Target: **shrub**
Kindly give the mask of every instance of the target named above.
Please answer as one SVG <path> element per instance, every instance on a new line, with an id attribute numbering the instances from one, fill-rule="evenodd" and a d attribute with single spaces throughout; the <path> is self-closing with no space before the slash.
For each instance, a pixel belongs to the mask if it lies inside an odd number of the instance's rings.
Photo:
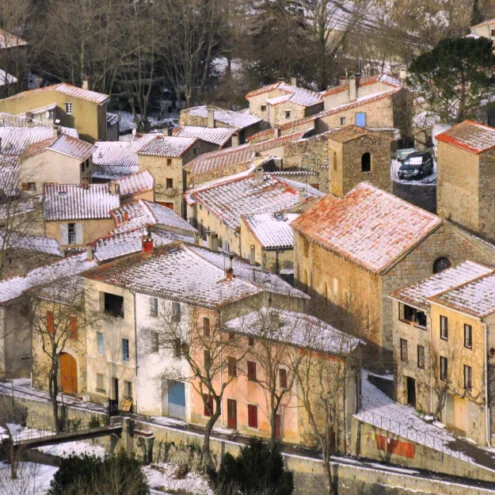
<path id="1" fill-rule="evenodd" d="M 235 458 L 229 454 L 225 454 L 218 472 L 211 477 L 216 489 L 217 493 L 221 495 L 227 495 L 238 493 L 249 495 L 259 494 L 270 495 L 290 495 L 294 490 L 292 473 L 285 470 L 282 457 L 277 447 L 271 449 L 260 440 L 256 439 L 251 439 L 248 445 L 242 448 L 239 457 Z"/>
<path id="2" fill-rule="evenodd" d="M 88 424 L 88 426 L 90 429 L 94 428 L 98 428 L 101 426 L 100 421 L 100 417 L 97 415 L 91 415 L 91 418 Z"/>

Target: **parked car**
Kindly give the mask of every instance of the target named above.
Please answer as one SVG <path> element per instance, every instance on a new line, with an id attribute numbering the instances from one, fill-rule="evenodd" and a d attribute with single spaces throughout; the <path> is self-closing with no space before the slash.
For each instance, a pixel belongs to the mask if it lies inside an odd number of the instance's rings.
<path id="1" fill-rule="evenodd" d="M 398 149 L 396 152 L 396 159 L 402 163 L 407 157 L 408 156 L 416 151 L 415 148 L 404 148 L 402 149 Z"/>
<path id="2" fill-rule="evenodd" d="M 406 157 L 399 169 L 398 174 L 399 179 L 404 180 L 408 180 L 419 179 L 431 175 L 433 172 L 434 163 L 431 155 L 427 152 L 414 152 Z"/>

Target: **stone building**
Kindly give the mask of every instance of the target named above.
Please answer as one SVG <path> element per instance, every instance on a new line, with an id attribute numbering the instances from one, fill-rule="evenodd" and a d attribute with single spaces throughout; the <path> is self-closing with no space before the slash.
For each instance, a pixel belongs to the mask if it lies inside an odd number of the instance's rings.
<path id="1" fill-rule="evenodd" d="M 92 142 L 106 140 L 107 116 L 107 107 L 110 97 L 84 88 L 80 88 L 64 83 L 54 85 L 22 92 L 0 101 L 0 111 L 16 115 L 23 114 L 30 118 L 37 113 L 44 114 L 49 110 L 52 115 L 52 123 L 58 120 L 62 126 L 75 128 L 82 139 Z"/>
<path id="2" fill-rule="evenodd" d="M 371 129 L 358 126 L 349 126 L 326 134 L 328 139 L 328 154 L 330 191 L 334 196 L 342 197 L 361 182 L 366 181 L 383 190 L 391 191 L 391 177 L 390 173 L 391 161 L 391 144 L 395 139 L 395 129 Z"/>
<path id="3" fill-rule="evenodd" d="M 438 161 L 437 200 L 437 210 L 439 215 L 469 230 L 489 239 L 495 239 L 495 203 L 493 199 L 495 195 L 495 172 L 493 168 L 495 161 L 495 129 L 472 121 L 465 121 L 436 136 L 438 143 L 437 153 Z"/>
<path id="4" fill-rule="evenodd" d="M 467 261 L 414 285 L 400 289 L 391 295 L 394 302 L 394 361 L 396 365 L 396 397 L 400 403 L 409 404 L 421 411 L 434 415 L 451 428 L 481 445 L 490 444 L 495 424 L 493 417 L 495 403 L 492 396 L 495 362 L 493 357 L 495 346 L 495 301 L 493 297 L 494 273 L 493 268 Z"/>
<path id="5" fill-rule="evenodd" d="M 295 231 L 295 278 L 309 293 L 319 295 L 318 300 L 324 303 L 323 316 L 336 327 L 351 331 L 386 349 L 392 350 L 392 332 L 393 324 L 392 303 L 388 297 L 396 289 L 416 282 L 447 267 L 468 259 L 486 263 L 495 263 L 495 248 L 433 215 L 367 183 L 361 183 L 341 199 L 328 194 L 291 223 Z"/>

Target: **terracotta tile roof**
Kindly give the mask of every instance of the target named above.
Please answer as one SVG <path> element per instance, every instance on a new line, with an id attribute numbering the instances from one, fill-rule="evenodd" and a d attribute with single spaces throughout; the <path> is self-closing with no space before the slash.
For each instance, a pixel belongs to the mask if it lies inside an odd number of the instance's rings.
<path id="1" fill-rule="evenodd" d="M 261 119 L 246 112 L 242 111 L 238 111 L 226 110 L 219 107 L 203 105 L 203 106 L 192 107 L 184 110 L 182 110 L 192 116 L 206 119 L 208 116 L 208 109 L 214 109 L 214 120 L 222 123 L 230 127 L 238 129 L 243 129 L 255 124 L 259 123 Z"/>
<path id="2" fill-rule="evenodd" d="M 482 318 L 495 312 L 495 273 L 491 272 L 474 280 L 430 298 L 430 301 L 436 303 L 446 306 L 460 312 L 468 314 L 475 317 Z"/>
<path id="3" fill-rule="evenodd" d="M 379 273 L 384 271 L 425 238 L 429 234 L 441 225 L 441 220 L 436 216 L 394 196 L 366 183 L 361 183 L 352 190 L 342 199 L 327 195 L 290 224 L 295 230 L 348 260 L 359 265 L 372 272 Z"/>
<path id="4" fill-rule="evenodd" d="M 258 185 L 255 173 L 243 177 L 218 181 L 206 186 L 201 186 L 189 192 L 190 198 L 200 204 L 226 225 L 233 230 L 239 229 L 241 215 L 265 212 L 274 212 L 291 207 L 300 202 L 298 191 L 281 180 L 269 174 L 264 175 L 262 185 Z"/>
<path id="5" fill-rule="evenodd" d="M 245 215 L 242 217 L 245 221 L 249 229 L 260 243 L 262 247 L 268 250 L 272 249 L 293 249 L 294 245 L 294 236 L 292 228 L 289 223 L 295 219 L 300 215 L 292 213 L 285 214 L 277 213 L 258 213 L 260 214 Z"/>
<path id="6" fill-rule="evenodd" d="M 146 169 L 144 172 L 140 172 L 127 176 L 121 178 L 114 181 L 119 187 L 119 191 L 120 196 L 128 196 L 144 192 L 153 190 L 154 184 L 154 180 L 153 176 Z"/>
<path id="7" fill-rule="evenodd" d="M 192 177 L 230 169 L 236 165 L 250 162 L 254 157 L 255 153 L 260 153 L 286 144 L 301 139 L 309 130 L 304 130 L 284 136 L 253 144 L 246 144 L 232 148 L 228 148 L 221 150 L 203 154 L 190 162 L 184 166 L 185 170 L 190 171 Z"/>
<path id="8" fill-rule="evenodd" d="M 158 136 L 152 140 L 138 151 L 138 155 L 167 157 L 180 157 L 198 141 L 197 138 L 166 136 Z"/>
<path id="9" fill-rule="evenodd" d="M 28 43 L 24 40 L 19 37 L 4 30 L 0 28 L 0 49 L 2 49 L 22 46 L 26 46 Z"/>
<path id="10" fill-rule="evenodd" d="M 386 132 L 390 133 L 390 139 L 393 140 L 395 136 L 395 129 L 391 128 L 387 129 L 367 128 L 359 126 L 353 125 L 343 127 L 334 129 L 325 133 L 330 140 L 342 143 L 348 142 L 363 136 L 364 135 L 372 135 L 378 132 Z"/>
<path id="11" fill-rule="evenodd" d="M 381 74 L 361 79 L 358 87 L 361 87 L 371 85 L 378 83 L 382 83 L 391 87 L 399 88 L 402 87 L 401 81 L 393 77 L 386 74 Z M 329 89 L 321 94 L 322 98 L 333 94 L 337 94 L 349 90 L 349 82 L 345 82 L 347 83 L 341 85 L 329 88 Z"/>
<path id="12" fill-rule="evenodd" d="M 155 134 L 139 134 L 131 137 L 129 141 L 110 141 L 96 142 L 93 157 L 93 168 L 92 175 L 94 178 L 107 179 L 117 179 L 135 173 L 139 171 L 138 158 L 138 151 L 158 136 Z"/>
<path id="13" fill-rule="evenodd" d="M 100 93 L 84 89 L 65 83 L 60 83 L 53 85 L 44 87 L 25 91 L 9 97 L 7 100 L 22 98 L 30 94 L 34 94 L 42 92 L 57 92 L 67 96 L 80 99 L 100 105 L 106 103 L 111 96 Z"/>
<path id="14" fill-rule="evenodd" d="M 465 261 L 454 267 L 450 268 L 428 278 L 413 285 L 405 287 L 394 292 L 390 297 L 420 309 L 427 309 L 430 304 L 428 299 L 449 290 L 480 277 L 495 272 L 492 268 L 470 261 Z"/>
<path id="15" fill-rule="evenodd" d="M 217 145 L 221 148 L 231 139 L 232 135 L 237 132 L 237 128 L 213 128 L 194 126 L 182 126 L 173 130 L 173 135 L 179 137 L 199 138 L 200 140 Z"/>
<path id="16" fill-rule="evenodd" d="M 467 120 L 452 127 L 446 131 L 436 136 L 437 140 L 454 145 L 465 150 L 478 154 L 495 147 L 495 128 L 484 125 L 470 120 Z"/>
<path id="17" fill-rule="evenodd" d="M 320 94 L 306 89 L 288 84 L 284 82 L 279 82 L 258 89 L 250 92 L 245 97 L 247 99 L 277 90 L 284 92 L 286 94 L 282 95 L 276 96 L 267 100 L 268 103 L 275 105 L 286 101 L 290 101 L 298 105 L 306 107 L 316 105 L 322 103 L 323 101 Z"/>
<path id="18" fill-rule="evenodd" d="M 119 206 L 120 202 L 119 196 L 109 192 L 109 186 L 106 184 L 93 184 L 86 186 L 66 184 L 64 185 L 45 185 L 45 198 L 44 209 L 45 221 L 79 220 L 111 218 L 111 211 Z"/>

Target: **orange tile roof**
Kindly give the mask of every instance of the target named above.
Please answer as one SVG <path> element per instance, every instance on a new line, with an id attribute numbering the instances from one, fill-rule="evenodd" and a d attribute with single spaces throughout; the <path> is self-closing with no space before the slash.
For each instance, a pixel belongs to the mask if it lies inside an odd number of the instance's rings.
<path id="1" fill-rule="evenodd" d="M 384 74 L 379 74 L 381 75 L 377 75 L 362 79 L 360 79 L 358 87 L 362 87 L 366 86 L 380 82 L 386 85 L 393 87 L 400 87 L 400 84 L 391 77 Z M 341 85 L 329 88 L 328 90 L 322 93 L 322 97 L 329 96 L 333 94 L 337 94 L 348 90 L 349 86 L 349 82 L 345 82 L 347 83 Z"/>
<path id="2" fill-rule="evenodd" d="M 342 257 L 375 273 L 382 273 L 390 267 L 434 230 L 442 224 L 440 218 L 405 201 L 391 194 L 381 190 L 367 183 L 360 183 L 341 200 L 329 194 L 291 223 L 294 229 Z"/>
<path id="3" fill-rule="evenodd" d="M 454 145 L 467 151 L 478 154 L 482 153 L 495 147 L 495 128 L 468 120 L 466 120 L 456 125 L 446 131 L 436 136 L 437 140 Z"/>

